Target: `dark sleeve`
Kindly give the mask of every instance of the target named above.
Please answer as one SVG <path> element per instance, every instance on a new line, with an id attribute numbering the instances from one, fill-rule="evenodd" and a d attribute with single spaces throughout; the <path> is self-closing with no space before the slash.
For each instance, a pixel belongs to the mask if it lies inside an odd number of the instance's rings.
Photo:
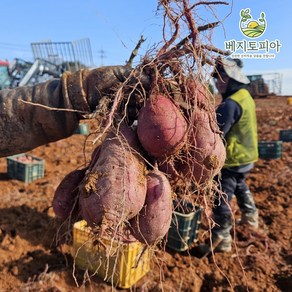
<path id="1" fill-rule="evenodd" d="M 225 137 L 235 123 L 238 121 L 242 114 L 242 110 L 238 103 L 237 103 L 231 99 L 227 98 L 220 104 L 216 110 L 217 117 L 217 121 L 220 129 L 223 133 L 224 137 Z"/>
<path id="2" fill-rule="evenodd" d="M 0 157 L 8 156 L 14 154 L 26 152 L 42 145 L 68 137 L 74 133 L 80 119 L 95 110 L 97 106 L 104 97 L 110 98 L 114 98 L 114 92 L 131 72 L 129 68 L 125 66 L 118 65 L 116 66 L 106 66 L 94 69 L 83 69 L 73 72 L 64 72 L 60 79 L 55 79 L 29 87 L 29 86 L 7 89 L 0 91 Z"/>
<path id="3" fill-rule="evenodd" d="M 65 138 L 72 135 L 77 126 L 79 121 L 79 114 L 70 110 L 78 110 L 78 101 L 70 100 L 67 95 L 63 93 L 62 81 L 58 79 L 54 79 L 44 83 L 29 87 L 20 87 L 12 89 L 7 89 L 0 91 L 0 157 L 3 157 L 19 153 L 23 153 L 31 150 L 39 146 Z M 65 111 L 61 109 L 69 110 Z"/>

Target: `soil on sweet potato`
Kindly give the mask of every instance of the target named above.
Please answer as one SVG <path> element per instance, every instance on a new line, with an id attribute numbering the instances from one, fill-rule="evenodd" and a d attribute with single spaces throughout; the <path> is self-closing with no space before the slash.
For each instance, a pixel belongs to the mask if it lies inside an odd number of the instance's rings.
<path id="1" fill-rule="evenodd" d="M 235 226 L 236 245 L 230 254 L 217 254 L 213 257 L 198 258 L 191 252 L 177 252 L 157 248 L 154 252 L 150 272 L 132 287 L 132 291 L 291 291 L 292 284 L 291 273 L 291 227 L 292 211 L 290 207 L 292 184 L 292 142 L 283 142 L 282 157 L 275 159 L 259 159 L 247 180 L 254 195 L 260 217 L 260 227 L 257 232 L 242 226 Z M 72 238 L 70 226 L 64 226 L 54 215 L 51 207 L 54 191 L 64 176 L 69 172 L 84 165 L 84 158 L 89 159 L 93 148 L 89 139 L 84 150 L 85 136 L 75 135 L 69 138 L 39 147 L 28 153 L 45 160 L 45 176 L 28 184 L 7 177 L 6 158 L 0 158 L 0 291 L 112 291 L 116 289 L 96 276 L 90 278 L 90 282 L 83 284 L 84 272 L 80 270 L 73 271 L 73 259 L 70 253 Z M 279 96 L 270 97 L 256 100 L 260 141 L 279 140 L 279 130 L 292 129 L 292 106 L 287 104 L 287 97 Z M 208 236 L 208 231 L 203 224 L 200 231 L 199 242 L 203 242 Z M 238 216 L 239 212 L 234 202 L 234 215 Z M 87 121 L 93 130 L 95 121 Z"/>

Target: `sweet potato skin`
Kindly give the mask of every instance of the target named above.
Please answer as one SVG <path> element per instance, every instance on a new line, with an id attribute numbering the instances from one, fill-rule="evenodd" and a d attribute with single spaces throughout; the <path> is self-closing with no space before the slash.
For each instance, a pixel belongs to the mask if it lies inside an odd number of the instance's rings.
<path id="1" fill-rule="evenodd" d="M 78 196 L 79 190 L 78 186 L 84 177 L 87 169 L 85 168 L 83 169 L 78 169 L 71 172 L 65 176 L 56 189 L 53 200 L 52 204 L 54 213 L 59 217 L 64 220 L 71 216 L 76 216 L 79 210 L 78 207 Z"/>
<path id="2" fill-rule="evenodd" d="M 190 128 L 186 145 L 181 151 L 179 160 L 175 156 L 164 160 L 158 160 L 158 169 L 167 174 L 171 182 L 174 183 L 180 182 L 186 185 L 187 182 L 194 183 L 198 186 L 207 183 L 214 178 L 214 176 L 218 174 L 223 166 L 226 158 L 226 152 L 223 140 L 221 137 L 217 124 L 211 118 L 210 113 L 202 109 L 197 108 L 190 118 Z"/>
<path id="3" fill-rule="evenodd" d="M 170 227 L 172 215 L 172 193 L 170 184 L 167 178 L 163 173 L 158 170 L 152 170 L 147 176 L 147 192 L 146 197 L 145 204 L 143 208 L 136 217 L 130 220 L 130 224 L 132 228 L 132 232 L 135 238 L 141 242 L 149 245 L 154 244 L 164 237 L 168 231 Z"/>
<path id="4" fill-rule="evenodd" d="M 223 166 L 226 158 L 226 153 L 224 143 L 220 135 L 217 125 L 211 118 L 210 113 L 206 112 L 207 111 L 196 109 L 192 118 L 192 131 L 190 131 L 189 140 L 191 147 L 189 154 L 192 158 L 191 163 L 179 163 L 177 166 L 178 171 L 182 173 L 184 176 L 188 177 L 192 176 L 199 185 L 208 181 L 218 174 Z"/>
<path id="5" fill-rule="evenodd" d="M 180 149 L 185 141 L 186 135 L 187 125 L 186 121 L 178 108 L 170 99 L 160 95 L 153 95 L 146 103 L 144 107 L 140 111 L 138 117 L 138 122 L 137 131 L 138 137 L 144 149 L 151 155 L 158 158 L 175 153 Z"/>
<path id="6" fill-rule="evenodd" d="M 85 178 L 80 196 L 80 201 L 81 215 L 87 222 L 91 226 L 105 225 L 116 226 L 133 217 L 140 211 L 144 204 L 146 193 L 146 172 L 144 163 L 141 158 L 137 155 L 122 136 L 117 136 L 112 132 L 101 146 L 99 157 Z"/>
<path id="7" fill-rule="evenodd" d="M 191 104 L 194 107 L 198 106 L 199 107 L 207 106 L 208 102 L 208 92 L 206 87 L 201 83 L 199 81 L 192 78 L 190 78 L 186 80 L 186 91 L 187 99 Z"/>

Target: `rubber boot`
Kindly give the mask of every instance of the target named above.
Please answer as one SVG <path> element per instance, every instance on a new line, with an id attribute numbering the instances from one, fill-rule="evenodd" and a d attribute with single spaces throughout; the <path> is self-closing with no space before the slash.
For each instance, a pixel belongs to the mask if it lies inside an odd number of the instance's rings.
<path id="1" fill-rule="evenodd" d="M 214 252 L 231 252 L 232 248 L 232 238 L 230 234 L 225 235 L 221 234 L 214 234 L 212 237 L 212 242 L 214 250 Z"/>
<path id="2" fill-rule="evenodd" d="M 192 249 L 191 254 L 199 258 L 203 258 L 212 254 L 212 251 L 216 253 L 216 252 L 221 253 L 227 253 L 231 251 L 232 249 L 232 238 L 230 234 L 225 235 L 219 234 L 215 233 L 217 234 L 212 234 L 212 245 L 211 242 L 203 244 L 201 244 L 196 247 Z"/>
<path id="3" fill-rule="evenodd" d="M 259 227 L 258 214 L 258 210 L 255 211 L 257 212 L 252 213 L 242 212 L 240 224 L 242 225 L 245 224 L 250 226 L 256 229 Z"/>
<path id="4" fill-rule="evenodd" d="M 214 221 L 216 222 L 216 226 L 212 229 L 212 236 L 211 241 L 205 244 L 200 244 L 194 251 L 199 258 L 202 258 L 212 254 L 212 250 L 214 252 L 230 252 L 232 249 L 232 238 L 230 234 L 231 226 L 232 228 L 231 219 L 231 215 L 227 214 L 220 215 L 218 214 L 214 214 Z"/>
<path id="5" fill-rule="evenodd" d="M 212 233 L 212 242 L 215 242 L 214 247 L 213 247 L 215 252 L 230 252 L 232 248 L 232 238 L 230 234 L 231 226 L 232 228 L 231 215 L 229 214 L 225 214 L 221 215 L 217 214 L 214 214 L 214 221 L 215 221 L 217 225 L 213 228 Z"/>
<path id="6" fill-rule="evenodd" d="M 255 204 L 253 196 L 249 190 L 246 191 L 241 193 L 236 194 L 238 204 L 241 211 L 241 219 L 239 223 L 241 225 L 245 224 L 257 229 L 259 224 L 258 221 L 258 211 Z"/>
<path id="7" fill-rule="evenodd" d="M 232 249 L 232 238 L 230 234 L 229 234 L 212 233 L 212 245 L 211 242 L 203 244 L 200 244 L 196 247 L 192 249 L 191 254 L 199 258 L 203 258 L 212 254 L 212 250 L 214 252 L 230 252 Z"/>

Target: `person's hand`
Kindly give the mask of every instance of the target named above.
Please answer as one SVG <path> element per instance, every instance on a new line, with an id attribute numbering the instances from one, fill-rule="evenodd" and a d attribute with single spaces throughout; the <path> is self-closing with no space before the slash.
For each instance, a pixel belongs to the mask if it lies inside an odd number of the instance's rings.
<path id="1" fill-rule="evenodd" d="M 148 87 L 150 82 L 148 77 L 138 72 L 127 66 L 106 66 L 90 70 L 84 69 L 73 73 L 65 72 L 62 77 L 63 87 L 63 91 L 66 91 L 71 101 L 73 99 L 75 103 L 77 99 L 81 97 L 86 100 L 92 112 L 104 96 L 111 96 L 118 88 L 124 84 L 127 85 L 133 85 L 138 84 L 144 87 Z"/>

